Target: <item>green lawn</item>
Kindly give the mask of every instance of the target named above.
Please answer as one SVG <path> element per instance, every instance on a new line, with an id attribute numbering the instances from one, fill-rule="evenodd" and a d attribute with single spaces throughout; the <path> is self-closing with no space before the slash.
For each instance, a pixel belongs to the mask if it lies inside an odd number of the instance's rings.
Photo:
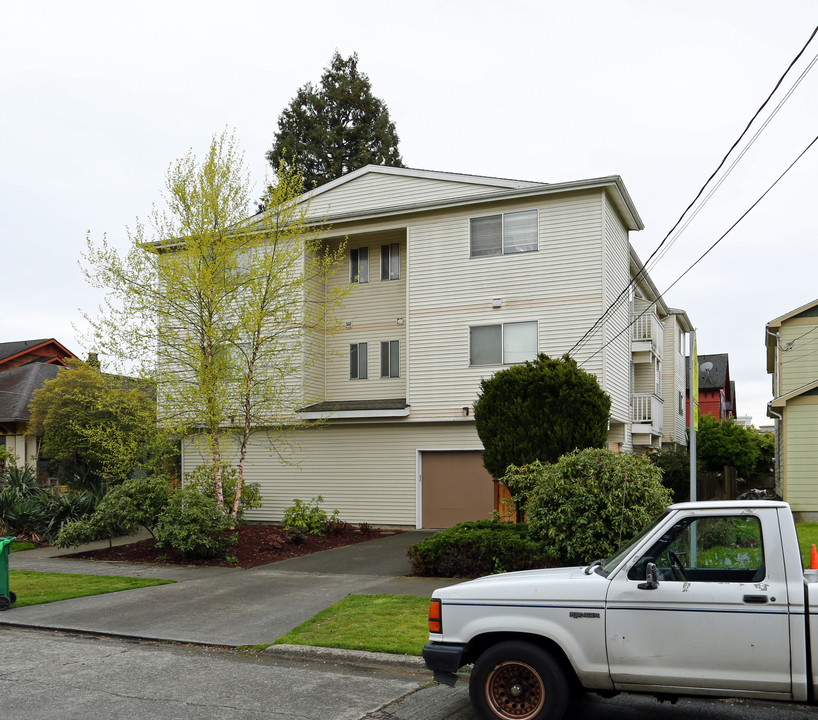
<path id="1" fill-rule="evenodd" d="M 797 523 L 796 526 L 804 567 L 809 569 L 811 554 L 811 546 L 815 543 L 818 547 L 818 523 L 812 523 L 804 522 L 802 523 Z"/>
<path id="2" fill-rule="evenodd" d="M 123 576 L 109 576 L 9 570 L 9 587 L 18 597 L 11 609 L 61 600 L 171 583 L 176 581 L 171 580 L 151 579 Z"/>
<path id="3" fill-rule="evenodd" d="M 15 542 L 17 541 L 11 543 L 9 547 L 9 551 L 12 552 L 32 549 L 36 546 L 31 542 Z"/>
<path id="4" fill-rule="evenodd" d="M 428 637 L 427 619 L 429 602 L 428 598 L 403 595 L 350 595 L 326 609 L 277 640 L 275 644 L 312 645 L 317 646 L 412 655 L 420 655 Z"/>

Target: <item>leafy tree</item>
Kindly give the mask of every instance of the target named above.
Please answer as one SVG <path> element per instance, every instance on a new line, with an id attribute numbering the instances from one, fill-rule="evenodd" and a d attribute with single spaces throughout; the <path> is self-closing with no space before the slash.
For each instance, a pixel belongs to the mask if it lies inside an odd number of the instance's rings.
<path id="1" fill-rule="evenodd" d="M 554 360 L 541 353 L 536 360 L 502 370 L 482 381 L 479 395 L 474 407 L 476 430 L 484 446 L 483 465 L 496 478 L 502 477 L 510 465 L 525 465 L 536 460 L 550 463 L 576 448 L 603 447 L 607 440 L 607 427 L 611 400 L 600 387 L 595 377 L 579 369 L 575 361 L 568 357 Z"/>
<path id="2" fill-rule="evenodd" d="M 668 449 L 658 450 L 647 456 L 662 472 L 662 484 L 671 491 L 673 502 L 683 502 L 689 500 L 690 494 L 690 461 L 689 454 L 686 448 Z"/>
<path id="3" fill-rule="evenodd" d="M 647 457 L 614 453 L 605 449 L 590 448 L 572 452 L 551 465 L 540 465 L 536 470 L 538 477 L 527 506 L 531 536 L 542 543 L 543 551 L 549 556 L 573 563 L 587 563 L 596 558 L 609 556 L 621 543 L 630 539 L 659 514 L 670 501 L 670 493 L 661 483 L 661 472 Z"/>
<path id="4" fill-rule="evenodd" d="M 386 105 L 373 95 L 369 78 L 358 70 L 358 57 L 355 53 L 345 60 L 336 50 L 329 67 L 325 69 L 319 88 L 310 83 L 301 87 L 279 118 L 273 146 L 266 157 L 274 169 L 295 165 L 303 174 L 303 190 L 308 190 L 368 164 L 404 167 L 398 148 L 398 137 Z"/>
<path id="5" fill-rule="evenodd" d="M 155 448 L 160 442 L 156 427 L 156 410 L 155 395 L 150 386 L 130 379 L 104 374 L 94 367 L 72 358 L 67 369 L 61 370 L 54 379 L 47 381 L 34 394 L 30 405 L 32 433 L 42 437 L 41 452 L 57 465 L 62 476 L 71 484 L 74 478 L 85 489 L 83 478 L 92 477 L 96 486 L 103 481 L 120 482 L 136 468 L 144 465 L 150 448 Z"/>
<path id="6" fill-rule="evenodd" d="M 330 250 L 306 221 L 309 205 L 297 202 L 302 183 L 300 173 L 280 168 L 267 196 L 268 211 L 247 221 L 251 189 L 243 158 L 232 136 L 225 133 L 214 137 L 202 162 L 191 152 L 171 165 L 166 178 L 165 209 L 153 211 L 149 230 L 140 222 L 129 234 L 130 248 L 122 255 L 103 238 L 99 244 L 88 238 L 84 268 L 88 282 L 109 292 L 99 317 L 85 316 L 91 328 L 89 343 L 118 363 L 136 363 L 144 377 L 152 377 L 158 389 L 158 417 L 160 425 L 180 436 L 198 436 L 213 468 L 215 502 L 235 520 L 240 512 L 246 453 L 252 431 L 262 426 L 273 447 L 284 436 L 274 428 L 299 426 L 290 410 L 301 402 L 299 387 L 289 379 L 302 368 L 304 334 L 331 332 L 337 325 L 330 311 L 348 291 L 348 286 L 325 290 L 327 273 L 342 257 L 343 247 Z M 238 458 L 234 496 L 225 498 L 222 474 L 226 453 L 234 451 Z"/>
<path id="7" fill-rule="evenodd" d="M 761 457 L 761 448 L 757 433 L 736 423 L 732 418 L 720 421 L 708 415 L 700 416 L 697 434 L 697 458 L 709 470 L 722 471 L 725 465 L 735 467 L 739 475 L 745 477 L 755 472 Z"/>

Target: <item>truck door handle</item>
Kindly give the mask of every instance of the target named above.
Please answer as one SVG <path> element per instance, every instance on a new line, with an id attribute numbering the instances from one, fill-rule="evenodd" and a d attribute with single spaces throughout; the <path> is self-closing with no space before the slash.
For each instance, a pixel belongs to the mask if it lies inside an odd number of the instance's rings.
<path id="1" fill-rule="evenodd" d="M 760 604 L 764 604 L 768 602 L 768 597 L 765 595 L 749 595 L 747 594 L 743 596 L 743 600 L 745 603 Z"/>

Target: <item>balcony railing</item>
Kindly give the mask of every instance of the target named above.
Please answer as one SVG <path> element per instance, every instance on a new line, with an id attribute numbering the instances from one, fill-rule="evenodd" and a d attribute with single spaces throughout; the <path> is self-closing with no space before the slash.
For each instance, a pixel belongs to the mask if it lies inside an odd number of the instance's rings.
<path id="1" fill-rule="evenodd" d="M 663 427 L 663 400 L 654 394 L 641 393 L 639 394 L 634 394 L 632 400 L 632 422 L 635 424 L 650 426 L 650 432 L 656 434 L 661 434 Z"/>
<path id="2" fill-rule="evenodd" d="M 643 346 L 648 344 L 656 355 L 661 356 L 663 343 L 663 326 L 656 314 L 650 312 L 642 314 L 635 312 L 632 314 L 633 322 L 633 333 L 632 338 L 634 345 L 634 350 L 647 349 Z"/>

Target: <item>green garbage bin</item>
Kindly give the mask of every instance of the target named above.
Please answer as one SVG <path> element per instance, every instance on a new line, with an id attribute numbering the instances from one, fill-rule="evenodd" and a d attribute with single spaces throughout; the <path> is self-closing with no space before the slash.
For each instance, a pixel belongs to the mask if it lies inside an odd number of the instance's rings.
<path id="1" fill-rule="evenodd" d="M 9 557 L 10 545 L 17 537 L 0 537 L 0 611 L 7 610 L 16 600 L 16 594 L 10 590 L 9 583 Z"/>

